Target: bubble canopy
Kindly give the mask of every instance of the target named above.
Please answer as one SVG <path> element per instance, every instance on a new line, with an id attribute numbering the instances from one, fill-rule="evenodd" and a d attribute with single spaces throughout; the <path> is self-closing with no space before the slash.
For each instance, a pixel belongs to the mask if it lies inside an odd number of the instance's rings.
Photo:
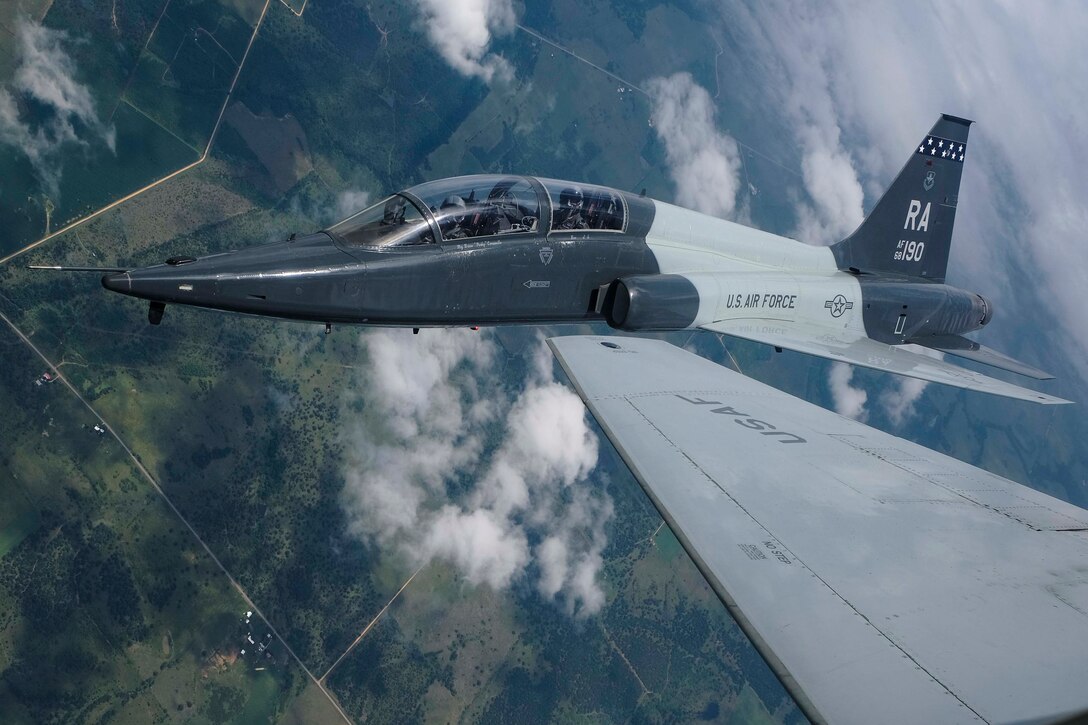
<path id="1" fill-rule="evenodd" d="M 341 244 L 354 247 L 388 247 L 407 246 L 434 243 L 434 236 L 429 224 L 416 204 L 404 196 L 398 194 L 389 197 L 374 205 L 349 217 L 326 230 Z"/>
<path id="2" fill-rule="evenodd" d="M 444 240 L 499 235 L 537 232 L 539 225 L 541 202 L 539 184 L 526 177 L 487 175 L 476 175 L 437 180 L 413 187 L 406 192 L 419 199 L 435 217 Z"/>
<path id="3" fill-rule="evenodd" d="M 552 231 L 600 231 L 623 232 L 626 227 L 626 204 L 622 194 L 615 190 L 605 187 L 551 179 L 539 179 L 549 196 L 552 213 L 551 226 Z"/>
<path id="4" fill-rule="evenodd" d="M 626 204 L 620 192 L 602 187 L 548 179 L 540 180 L 531 177 L 498 175 L 474 175 L 437 180 L 418 185 L 388 197 L 326 229 L 340 245 L 355 247 L 404 247 L 487 237 L 541 233 L 548 231 L 624 231 L 626 224 Z"/>

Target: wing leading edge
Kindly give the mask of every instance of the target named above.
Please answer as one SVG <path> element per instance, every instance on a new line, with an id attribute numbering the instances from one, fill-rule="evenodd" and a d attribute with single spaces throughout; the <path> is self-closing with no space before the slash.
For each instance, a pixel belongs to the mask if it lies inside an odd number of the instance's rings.
<path id="1" fill-rule="evenodd" d="M 1078 710 L 1088 704 L 1082 677 L 1088 666 L 1088 511 L 804 402 L 661 341 L 631 338 L 567 337 L 548 340 L 578 392 L 698 567 L 810 718 L 834 722 L 987 722 L 1030 719 Z"/>

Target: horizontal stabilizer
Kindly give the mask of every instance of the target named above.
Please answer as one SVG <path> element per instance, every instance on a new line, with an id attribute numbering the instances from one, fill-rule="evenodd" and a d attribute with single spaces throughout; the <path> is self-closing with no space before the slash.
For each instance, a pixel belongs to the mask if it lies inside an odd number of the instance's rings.
<path id="1" fill-rule="evenodd" d="M 1028 365 L 962 336 L 954 335 L 940 335 L 914 338 L 908 342 L 991 366 L 1041 380 L 1054 379 L 1053 375 Z"/>
<path id="2" fill-rule="evenodd" d="M 734 320 L 706 324 L 702 329 L 718 333 L 722 333 L 782 348 L 861 366 L 967 389 L 1043 404 L 1059 404 L 1072 402 L 971 371 L 901 346 L 893 346 L 873 340 L 863 334 L 847 329 L 814 326 L 780 321 L 756 322 L 749 320 Z"/>

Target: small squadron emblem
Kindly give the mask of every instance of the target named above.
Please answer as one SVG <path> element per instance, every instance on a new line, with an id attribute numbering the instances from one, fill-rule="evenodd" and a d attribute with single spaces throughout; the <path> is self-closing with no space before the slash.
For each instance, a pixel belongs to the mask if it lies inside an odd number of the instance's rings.
<path id="1" fill-rule="evenodd" d="M 545 266 L 549 265 L 553 258 L 553 249 L 550 247 L 542 247 L 539 252 L 540 260 Z"/>
<path id="2" fill-rule="evenodd" d="M 853 308 L 854 304 L 852 301 L 848 301 L 842 294 L 838 294 L 833 299 L 825 301 L 824 307 L 830 310 L 831 315 L 836 318 L 841 317 L 845 311 Z"/>
<path id="3" fill-rule="evenodd" d="M 930 191 L 933 187 L 935 182 L 935 178 L 936 172 L 933 170 L 927 170 L 923 183 L 924 191 Z"/>

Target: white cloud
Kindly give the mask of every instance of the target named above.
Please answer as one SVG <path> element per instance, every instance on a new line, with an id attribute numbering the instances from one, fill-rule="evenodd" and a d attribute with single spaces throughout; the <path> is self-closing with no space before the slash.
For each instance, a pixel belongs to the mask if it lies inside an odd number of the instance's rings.
<path id="1" fill-rule="evenodd" d="M 729 217 L 734 213 L 740 181 L 741 160 L 736 141 L 730 136 L 718 130 L 715 123 L 715 110 L 711 96 L 686 73 L 678 73 L 668 77 L 653 78 L 645 84 L 653 102 L 652 119 L 657 134 L 664 144 L 671 175 L 677 187 L 677 204 L 720 217 Z"/>
<path id="2" fill-rule="evenodd" d="M 115 130 L 100 120 L 89 89 L 75 80 L 76 65 L 62 46 L 69 34 L 39 25 L 20 18 L 16 23 L 16 65 L 10 88 L 0 89 L 0 143 L 16 147 L 27 156 L 47 193 L 54 198 L 58 196 L 62 164 L 62 152 L 65 147 L 88 145 L 90 141 L 104 144 L 111 151 L 115 151 Z M 32 102 L 41 109 L 41 120 L 29 120 L 20 110 L 20 99 Z"/>
<path id="3" fill-rule="evenodd" d="M 895 376 L 893 382 L 894 386 L 881 391 L 879 401 L 886 415 L 895 426 L 900 426 L 915 414 L 915 405 L 929 384 L 928 381 L 902 376 Z M 919 345 L 909 344 L 904 348 L 913 353 L 939 360 L 943 360 L 945 356 L 942 352 Z"/>
<path id="4" fill-rule="evenodd" d="M 813 204 L 803 203 L 798 205 L 798 224 L 793 236 L 809 243 L 829 244 L 842 239 L 857 227 L 862 220 L 864 195 L 849 155 L 839 144 L 837 127 L 825 134 L 815 127 L 809 125 L 802 134 L 803 144 L 802 168 L 804 184 Z"/>
<path id="5" fill-rule="evenodd" d="M 868 396 L 864 389 L 850 385 L 854 372 L 854 367 L 846 363 L 836 362 L 831 365 L 828 375 L 829 387 L 836 411 L 841 415 L 857 420 L 864 421 L 867 417 L 865 406 Z"/>
<path id="6" fill-rule="evenodd" d="M 417 336 L 401 331 L 378 331 L 364 336 L 369 359 L 359 392 L 366 408 L 358 428 L 344 435 L 349 457 L 343 499 L 352 533 L 420 564 L 436 558 L 456 566 L 468 581 L 501 589 L 537 570 L 536 589 L 578 616 L 594 613 L 604 604 L 604 594 L 597 582 L 613 503 L 598 485 L 588 485 L 597 461 L 597 439 L 588 426 L 584 405 L 574 393 L 552 379 L 552 357 L 540 338 L 528 359 L 528 373 L 512 397 L 501 390 L 496 348 L 489 335 L 460 330 L 427 330 Z"/>
<path id="7" fill-rule="evenodd" d="M 513 77 L 512 67 L 505 59 L 489 51 L 492 37 L 512 32 L 517 22 L 511 0 L 460 0 L 453 2 L 446 0 L 415 0 L 422 13 L 428 37 L 447 63 L 464 75 L 479 77 L 489 83 L 495 80 L 507 80 Z"/>
<path id="8" fill-rule="evenodd" d="M 584 410 L 579 399 L 564 386 L 556 383 L 532 385 L 521 394 L 508 414 L 506 439 L 494 458 L 490 469 L 479 486 L 479 503 L 490 507 L 506 515 L 529 507 L 529 488 L 547 486 L 565 487 L 584 479 L 596 464 L 597 456 L 596 439 L 584 424 Z"/>
<path id="9" fill-rule="evenodd" d="M 565 543 L 562 538 L 549 534 L 537 548 L 537 552 L 542 572 L 538 587 L 545 596 L 551 598 L 556 596 L 569 576 L 569 554 Z"/>
<path id="10" fill-rule="evenodd" d="M 495 352 L 494 346 L 487 337 L 464 330 L 436 330 L 415 336 L 406 330 L 373 332 L 365 338 L 370 361 L 367 374 L 370 391 L 374 401 L 388 411 L 386 421 L 391 430 L 401 438 L 416 438 L 431 433 L 450 437 L 463 434 L 462 420 L 466 417 L 466 402 L 473 406 L 486 406 L 486 402 L 475 395 L 473 374 L 489 371 Z"/>
<path id="11" fill-rule="evenodd" d="M 596 494 L 589 487 L 581 486 L 571 489 L 571 495 L 561 510 L 552 513 L 546 531 L 550 532 L 536 550 L 536 557 L 541 573 L 537 588 L 548 598 L 562 597 L 568 610 L 577 614 L 590 614 L 599 610 L 605 602 L 605 595 L 598 582 L 598 575 L 603 565 L 602 553 L 608 541 L 604 528 L 613 515 L 613 504 L 609 497 Z"/>
<path id="12" fill-rule="evenodd" d="M 371 194 L 367 191 L 354 189 L 348 189 L 338 193 L 336 199 L 335 208 L 332 221 L 338 221 L 346 218 L 366 208 L 370 203 Z"/>
<path id="13" fill-rule="evenodd" d="M 427 530 L 424 535 L 421 552 L 424 557 L 445 559 L 459 568 L 471 583 L 486 584 L 496 589 L 505 588 L 529 561 L 529 548 L 524 531 L 490 510 L 478 509 L 467 511 L 448 504 L 426 522 Z"/>
<path id="14" fill-rule="evenodd" d="M 887 389 L 880 393 L 879 400 L 881 405 L 891 421 L 896 426 L 900 426 L 908 419 L 914 415 L 916 403 L 928 385 L 927 381 L 915 378 L 902 377 L 900 376 L 894 389 Z"/>
<path id="15" fill-rule="evenodd" d="M 330 226 L 347 218 L 367 208 L 372 202 L 372 195 L 370 191 L 354 188 L 348 188 L 335 193 L 330 197 L 302 195 L 292 195 L 290 199 L 290 213 L 303 217 L 322 227 Z M 282 237 L 282 228 L 269 229 L 270 236 L 268 241 L 279 241 Z"/>
<path id="16" fill-rule="evenodd" d="M 345 472 L 344 500 L 353 533 L 388 545 L 398 541 L 418 526 L 422 506 L 429 498 L 441 494 L 448 475 L 471 465 L 481 452 L 483 443 L 476 429 L 461 425 L 464 419 L 487 420 L 490 404 L 472 395 L 474 377 L 490 369 L 495 347 L 482 336 L 460 331 L 436 331 L 414 336 L 408 331 L 377 331 L 364 337 L 369 359 L 361 392 L 366 409 L 358 428 L 345 432 L 352 463 Z"/>
<path id="17" fill-rule="evenodd" d="M 842 239 L 862 221 L 864 197 L 850 150 L 843 143 L 843 130 L 836 94 L 851 92 L 829 70 L 837 50 L 832 40 L 825 37 L 825 13 L 819 5 L 805 6 L 783 2 L 758 4 L 753 11 L 730 5 L 727 11 L 736 12 L 726 22 L 737 25 L 747 41 L 753 43 L 768 79 L 763 86 L 790 122 L 800 149 L 803 182 L 809 199 L 797 202 L 798 224 L 792 235 L 806 242 L 824 244 Z M 856 145 L 851 138 L 850 149 Z"/>

